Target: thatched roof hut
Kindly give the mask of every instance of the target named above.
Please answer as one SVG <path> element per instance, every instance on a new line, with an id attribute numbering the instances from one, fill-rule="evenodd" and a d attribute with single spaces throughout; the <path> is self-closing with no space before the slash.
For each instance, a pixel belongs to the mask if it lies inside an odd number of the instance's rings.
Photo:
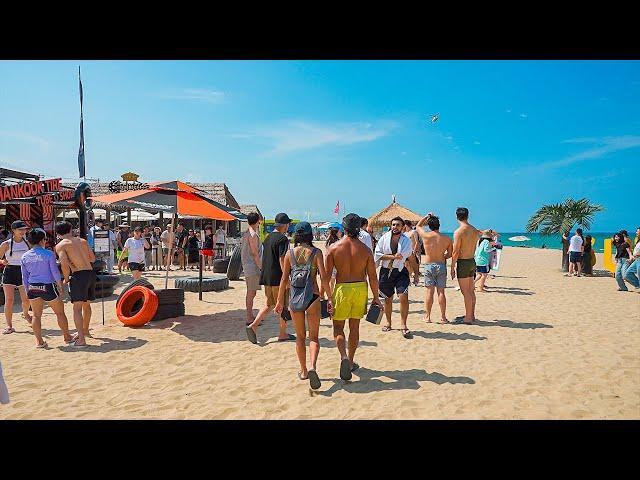
<path id="1" fill-rule="evenodd" d="M 418 221 L 423 217 L 418 214 L 396 202 L 395 196 L 394 195 L 392 203 L 368 219 L 369 225 L 373 228 L 381 228 L 390 225 L 391 221 L 394 217 L 400 217 L 404 220 L 411 220 L 413 223 Z"/>

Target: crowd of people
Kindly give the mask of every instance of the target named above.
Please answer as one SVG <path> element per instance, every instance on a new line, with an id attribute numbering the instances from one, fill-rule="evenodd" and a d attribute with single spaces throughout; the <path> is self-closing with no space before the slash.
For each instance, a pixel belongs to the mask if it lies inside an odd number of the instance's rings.
<path id="1" fill-rule="evenodd" d="M 333 323 L 333 334 L 340 357 L 340 378 L 350 381 L 353 372 L 359 368 L 354 356 L 359 342 L 359 321 L 367 315 L 369 289 L 373 297 L 371 305 L 383 310 L 386 320 L 382 326 L 383 333 L 392 331 L 392 304 L 395 296 L 400 300 L 400 331 L 405 339 L 413 338 L 407 324 L 409 309 L 408 293 L 411 284 L 419 285 L 419 268 L 422 252 L 427 257 L 424 267 L 425 303 L 425 321 L 431 322 L 431 311 L 436 291 L 441 312 L 441 323 L 460 323 L 471 324 L 475 323 L 475 283 L 479 282 L 482 290 L 488 273 L 490 253 L 496 248 L 497 233 L 492 230 L 479 230 L 469 223 L 469 210 L 461 207 L 455 212 L 459 225 L 452 240 L 440 232 L 439 218 L 430 212 L 415 226 L 399 217 L 393 218 L 389 229 L 376 242 L 366 220 L 351 212 L 343 218 L 342 228 L 329 229 L 325 254 L 312 243 L 315 237 L 310 223 L 302 222 L 296 224 L 292 247 L 286 234 L 291 221 L 286 212 L 276 215 L 274 229 L 262 244 L 257 233 L 260 220 L 257 214 L 249 217 L 249 229 L 242 238 L 241 255 L 247 289 L 246 303 L 247 315 L 246 334 L 250 343 L 257 344 L 259 328 L 269 311 L 275 311 L 279 318 L 279 341 L 295 341 L 299 366 L 298 379 L 309 380 L 311 389 L 318 389 L 321 384 L 316 368 L 320 347 L 318 336 L 323 300 L 327 305 L 327 311 Z M 457 278 L 464 299 L 465 313 L 448 322 L 445 291 L 448 272 L 452 280 Z M 264 286 L 267 303 L 254 317 L 253 303 L 256 294 Z M 295 335 L 286 333 L 289 320 L 293 322 Z M 306 346 L 307 331 L 309 338 L 310 361 L 307 363 Z M 345 336 L 344 328 L 348 320 L 349 336 Z M 449 273 L 445 262 L 452 258 Z"/>

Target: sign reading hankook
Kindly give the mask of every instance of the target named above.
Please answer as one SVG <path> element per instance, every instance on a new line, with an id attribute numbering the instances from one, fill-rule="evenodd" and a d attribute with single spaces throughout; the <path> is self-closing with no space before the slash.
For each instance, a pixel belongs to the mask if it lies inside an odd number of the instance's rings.
<path id="1" fill-rule="evenodd" d="M 114 193 L 118 193 L 126 191 L 141 190 L 149 188 L 149 184 L 138 182 L 139 175 L 132 172 L 128 172 L 121 175 L 122 182 L 118 181 L 114 181 L 110 182 L 108 188 L 110 192 Z"/>

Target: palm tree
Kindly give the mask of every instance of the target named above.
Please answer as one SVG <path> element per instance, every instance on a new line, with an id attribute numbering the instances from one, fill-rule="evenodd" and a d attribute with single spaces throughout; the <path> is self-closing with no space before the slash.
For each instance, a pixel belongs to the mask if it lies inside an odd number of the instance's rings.
<path id="1" fill-rule="evenodd" d="M 563 246 L 562 267 L 563 271 L 568 271 L 568 239 L 566 238 L 574 226 L 578 225 L 586 229 L 590 229 L 594 214 L 605 210 L 603 206 L 596 204 L 591 204 L 588 199 L 584 198 L 576 200 L 570 198 L 561 203 L 542 206 L 529 220 L 526 226 L 526 232 L 535 232 L 539 230 L 542 235 L 563 234 Z"/>

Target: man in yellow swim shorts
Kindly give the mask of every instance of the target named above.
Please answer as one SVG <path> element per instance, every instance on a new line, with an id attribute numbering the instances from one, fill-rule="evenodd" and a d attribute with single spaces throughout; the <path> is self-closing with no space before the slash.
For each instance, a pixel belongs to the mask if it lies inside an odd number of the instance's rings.
<path id="1" fill-rule="evenodd" d="M 368 290 L 366 281 L 367 277 L 373 296 L 372 302 L 383 308 L 379 300 L 378 281 L 372 251 L 358 238 L 362 221 L 358 215 L 351 213 L 343 218 L 343 224 L 345 235 L 342 240 L 333 244 L 328 249 L 325 261 L 326 268 L 329 272 L 336 268 L 336 285 L 331 299 L 328 306 L 333 322 L 334 337 L 341 357 L 340 376 L 343 380 L 350 380 L 353 372 L 360 366 L 353 361 L 359 340 L 359 322 L 367 313 Z M 345 343 L 344 325 L 348 318 L 349 325 L 348 349 Z"/>

